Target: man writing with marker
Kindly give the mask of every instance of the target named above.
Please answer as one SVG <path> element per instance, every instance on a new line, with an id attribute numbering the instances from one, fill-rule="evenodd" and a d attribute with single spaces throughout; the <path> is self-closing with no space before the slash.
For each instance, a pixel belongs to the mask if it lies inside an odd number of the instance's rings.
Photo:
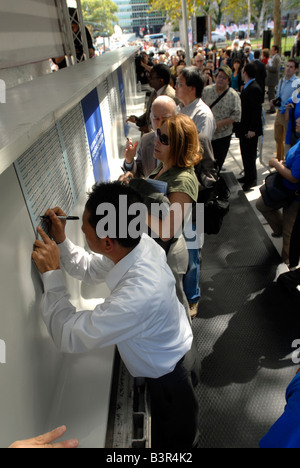
<path id="1" fill-rule="evenodd" d="M 147 378 L 152 405 L 152 447 L 186 448 L 192 448 L 197 443 L 198 425 L 198 405 L 193 385 L 197 383 L 199 368 L 193 345 L 193 335 L 184 308 L 177 299 L 174 278 L 166 262 L 165 253 L 155 241 L 145 234 L 134 238 L 128 228 L 134 217 L 130 212 L 130 206 L 141 201 L 137 193 L 128 186 L 116 182 L 95 186 L 87 201 L 83 215 L 82 229 L 92 254 L 74 245 L 65 235 L 65 222 L 57 217 L 65 215 L 59 207 L 48 211 L 52 241 L 39 227 L 38 231 L 42 239 L 35 242 L 33 257 L 44 283 L 44 294 L 42 302 L 42 315 L 51 337 L 62 352 L 77 353 L 116 344 L 123 360 L 132 376 Z M 93 310 L 77 311 L 70 303 L 61 266 L 72 276 L 87 283 L 94 284 L 106 282 L 111 292 L 110 296 Z M 99 233 L 97 227 L 104 216 L 97 214 L 102 203 L 113 205 L 115 212 L 115 235 L 110 237 L 104 233 Z M 124 233 L 124 226 L 119 226 L 119 198 L 123 194 L 127 199 L 127 236 L 119 237 L 120 227 Z"/>

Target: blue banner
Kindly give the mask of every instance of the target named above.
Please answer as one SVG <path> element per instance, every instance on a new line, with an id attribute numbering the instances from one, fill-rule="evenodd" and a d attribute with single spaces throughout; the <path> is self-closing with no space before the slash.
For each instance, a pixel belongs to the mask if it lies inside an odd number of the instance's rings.
<path id="1" fill-rule="evenodd" d="M 110 176 L 110 172 L 107 157 L 105 142 L 105 138 L 103 128 L 98 96 L 97 89 L 95 89 L 87 95 L 81 102 L 85 123 L 87 135 L 92 161 L 95 180 L 97 182 L 104 182 L 109 180 Z"/>

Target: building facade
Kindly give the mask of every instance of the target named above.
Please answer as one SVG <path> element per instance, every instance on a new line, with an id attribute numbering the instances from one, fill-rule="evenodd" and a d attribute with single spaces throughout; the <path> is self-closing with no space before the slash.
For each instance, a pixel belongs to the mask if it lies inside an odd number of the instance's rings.
<path id="1" fill-rule="evenodd" d="M 122 28 L 123 32 L 133 32 L 142 35 L 160 32 L 165 22 L 166 18 L 161 12 L 150 12 L 150 8 L 148 0 L 114 0 L 119 9 L 116 15 L 118 16 L 119 22 L 119 26 Z"/>

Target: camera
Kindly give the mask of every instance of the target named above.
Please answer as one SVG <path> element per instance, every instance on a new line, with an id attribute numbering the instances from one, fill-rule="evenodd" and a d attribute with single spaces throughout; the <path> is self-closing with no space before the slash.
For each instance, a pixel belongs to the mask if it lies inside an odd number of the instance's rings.
<path id="1" fill-rule="evenodd" d="M 273 105 L 276 107 L 280 107 L 282 103 L 281 100 L 281 98 L 279 97 L 277 98 L 273 101 Z"/>

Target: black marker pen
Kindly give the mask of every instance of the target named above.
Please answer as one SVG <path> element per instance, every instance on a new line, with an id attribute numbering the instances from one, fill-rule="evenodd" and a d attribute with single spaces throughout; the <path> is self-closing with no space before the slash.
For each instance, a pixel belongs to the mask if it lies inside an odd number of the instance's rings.
<path id="1" fill-rule="evenodd" d="M 57 216 L 58 219 L 63 220 L 79 220 L 80 218 L 76 216 Z M 39 216 L 43 219 L 50 219 L 50 217 L 48 216 Z"/>

